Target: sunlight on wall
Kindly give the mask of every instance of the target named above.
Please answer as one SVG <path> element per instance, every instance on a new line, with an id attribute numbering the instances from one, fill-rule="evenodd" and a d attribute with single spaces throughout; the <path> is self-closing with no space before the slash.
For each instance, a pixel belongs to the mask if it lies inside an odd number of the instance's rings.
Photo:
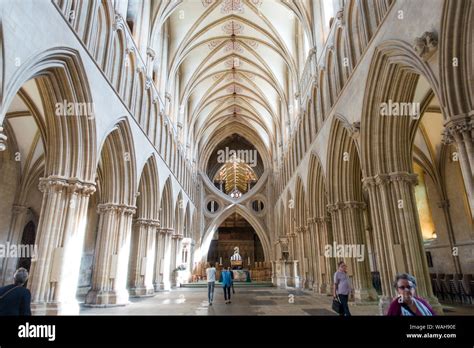
<path id="1" fill-rule="evenodd" d="M 417 206 L 418 213 L 422 232 L 423 240 L 430 240 L 436 238 L 434 234 L 435 232 L 435 228 L 430 207 L 428 201 L 427 193 L 425 184 L 424 173 L 421 167 L 416 164 L 415 163 L 413 167 L 415 173 L 418 174 L 418 185 L 415 186 L 415 194 Z"/>

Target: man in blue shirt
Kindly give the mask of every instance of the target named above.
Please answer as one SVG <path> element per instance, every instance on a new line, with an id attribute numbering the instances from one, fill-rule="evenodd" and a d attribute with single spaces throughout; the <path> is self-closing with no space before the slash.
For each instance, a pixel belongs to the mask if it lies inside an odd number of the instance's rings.
<path id="1" fill-rule="evenodd" d="M 223 284 L 225 302 L 226 304 L 230 304 L 231 295 L 230 291 L 232 284 L 232 279 L 230 267 L 228 269 L 222 272 L 222 286 Z"/>

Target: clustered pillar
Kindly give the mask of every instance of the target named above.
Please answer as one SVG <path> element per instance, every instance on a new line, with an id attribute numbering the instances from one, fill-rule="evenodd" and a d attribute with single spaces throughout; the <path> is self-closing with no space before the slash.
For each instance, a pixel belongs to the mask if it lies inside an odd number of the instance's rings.
<path id="1" fill-rule="evenodd" d="M 98 205 L 99 221 L 98 236 L 96 245 L 95 258 L 91 289 L 86 297 L 86 304 L 100 306 L 109 305 L 120 305 L 127 304 L 129 299 L 129 294 L 127 290 L 127 280 L 131 238 L 132 220 L 136 208 L 132 206 L 110 203 Z"/>
<path id="2" fill-rule="evenodd" d="M 43 192 L 43 198 L 37 236 L 38 252 L 37 259 L 32 261 L 29 284 L 32 295 L 32 310 L 37 314 L 57 315 L 64 314 L 79 314 L 79 308 L 76 297 L 85 232 L 89 198 L 95 191 L 95 184 L 80 181 L 76 179 L 52 176 L 40 179 L 39 189 Z"/>
<path id="3" fill-rule="evenodd" d="M 168 228 L 158 228 L 158 247 L 156 248 L 157 256 L 156 254 L 155 277 L 155 284 L 154 282 L 155 291 L 164 290 L 171 290 L 171 283 L 170 278 L 172 242 L 171 237 L 173 233 L 174 229 Z"/>
<path id="4" fill-rule="evenodd" d="M 337 250 L 332 249 L 333 256 L 338 260 L 344 259 L 344 261 L 348 266 L 348 271 L 352 276 L 352 285 L 354 289 L 354 296 L 356 301 L 369 301 L 376 300 L 377 296 L 375 290 L 371 284 L 370 268 L 367 258 L 367 254 L 368 246 L 366 242 L 364 234 L 365 230 L 363 212 L 366 208 L 364 202 L 347 201 L 349 202 L 340 202 L 328 205 L 328 209 L 331 214 L 332 220 L 334 243 L 345 248 L 349 246 L 348 250 L 358 247 L 363 248 L 361 255 L 344 255 L 341 259 L 337 254 Z"/>
<path id="5" fill-rule="evenodd" d="M 132 244 L 132 260 L 131 273 L 130 296 L 144 296 L 154 294 L 154 286 L 153 282 L 155 261 L 156 251 L 155 253 L 157 235 L 157 229 L 159 225 L 159 221 L 157 220 L 138 218 L 134 224 L 134 234 Z"/>
<path id="6" fill-rule="evenodd" d="M 396 274 L 406 272 L 415 276 L 417 280 L 417 293 L 428 300 L 435 310 L 440 307 L 432 291 L 427 263 L 424 251 L 414 191 L 414 187 L 417 183 L 417 175 L 405 172 L 396 172 L 388 174 L 380 174 L 363 179 L 364 187 L 368 192 L 373 221 L 374 240 L 381 278 L 382 296 L 380 300 L 380 306 L 382 313 L 386 312 L 389 303 L 395 294 L 393 284 Z"/>
<path id="7" fill-rule="evenodd" d="M 445 124 L 446 128 L 444 132 L 443 143 L 448 144 L 455 143 L 459 152 L 459 157 L 460 165 L 463 176 L 471 211 L 471 216 L 474 216 L 474 126 L 474 111 L 471 111 L 470 116 L 466 116 L 464 115 L 450 118 L 450 120 Z"/>

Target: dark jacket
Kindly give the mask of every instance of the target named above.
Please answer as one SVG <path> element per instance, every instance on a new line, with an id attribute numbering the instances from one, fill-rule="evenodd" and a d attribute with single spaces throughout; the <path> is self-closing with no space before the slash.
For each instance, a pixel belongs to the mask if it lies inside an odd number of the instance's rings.
<path id="1" fill-rule="evenodd" d="M 5 286 L 0 288 L 0 316 L 31 316 L 31 310 L 30 306 L 31 300 L 31 295 L 30 291 L 26 288 L 22 286 L 15 288 L 16 285 L 11 285 Z M 4 296 L 2 295 L 7 294 Z"/>

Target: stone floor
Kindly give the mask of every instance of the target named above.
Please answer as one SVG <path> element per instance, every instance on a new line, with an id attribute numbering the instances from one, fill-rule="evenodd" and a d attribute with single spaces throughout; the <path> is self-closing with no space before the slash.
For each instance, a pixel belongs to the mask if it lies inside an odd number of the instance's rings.
<path id="1" fill-rule="evenodd" d="M 194 289 L 175 289 L 169 292 L 159 292 L 154 297 L 142 298 L 131 298 L 131 303 L 127 306 L 106 308 L 93 308 L 81 307 L 81 315 L 336 315 L 331 309 L 332 297 L 314 294 L 297 290 L 286 290 L 270 288 L 237 288 L 231 304 L 225 305 L 222 288 L 216 288 L 214 304 L 210 307 L 207 301 L 207 289 L 198 288 Z M 378 305 L 359 305 L 349 304 L 352 315 L 378 315 Z M 474 306 L 463 307 L 448 305 L 446 315 L 474 315 Z"/>

